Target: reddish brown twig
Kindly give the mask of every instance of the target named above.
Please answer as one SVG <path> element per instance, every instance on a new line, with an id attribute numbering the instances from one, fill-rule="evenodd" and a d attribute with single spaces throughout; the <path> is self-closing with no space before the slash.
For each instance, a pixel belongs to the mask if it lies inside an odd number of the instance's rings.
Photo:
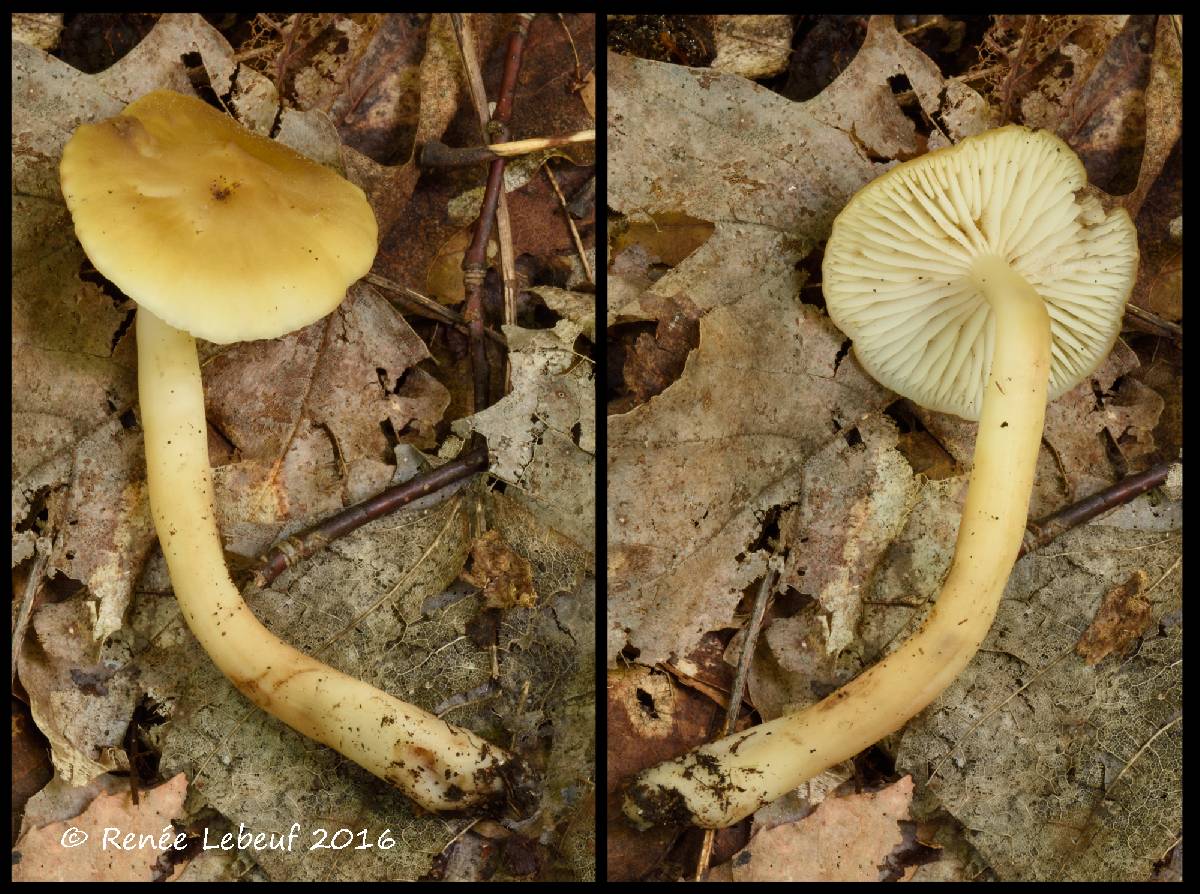
<path id="1" fill-rule="evenodd" d="M 404 304 L 403 311 L 444 323 L 465 334 L 469 334 L 469 328 L 461 315 L 417 291 L 374 273 L 368 273 L 365 278 L 370 283 L 389 292 L 388 300 L 395 304 Z M 487 337 L 502 347 L 507 347 L 507 341 L 505 337 L 488 326 L 484 331 Z"/>
<path id="2" fill-rule="evenodd" d="M 470 337 L 475 413 L 489 406 L 487 355 L 484 339 L 484 317 L 482 299 L 482 286 L 486 270 L 486 250 L 491 234 L 502 185 L 505 159 L 501 157 L 491 162 L 483 199 L 472 241 L 465 254 L 462 265 L 466 298 L 465 318 L 470 329 Z M 501 142 L 507 139 L 507 123 L 511 115 L 513 98 L 525 41 L 532 15 L 522 14 L 517 16 L 507 44 L 505 65 L 495 109 L 489 124 L 487 135 L 491 142 Z M 464 56 L 473 49 L 463 44 Z"/>
<path id="3" fill-rule="evenodd" d="M 1164 462 L 1144 472 L 1127 477 L 1107 488 L 1039 520 L 1027 523 L 1027 530 L 1019 553 L 1019 557 L 1044 546 L 1064 533 L 1140 496 L 1165 482 L 1173 462 Z"/>
<path id="4" fill-rule="evenodd" d="M 365 501 L 342 511 L 303 533 L 287 538 L 275 546 L 260 560 L 251 577 L 257 587 L 265 587 L 290 567 L 318 552 L 331 542 L 350 533 L 368 522 L 387 515 L 406 505 L 467 478 L 488 467 L 487 445 L 479 445 L 453 460 L 401 484 L 396 485 Z"/>

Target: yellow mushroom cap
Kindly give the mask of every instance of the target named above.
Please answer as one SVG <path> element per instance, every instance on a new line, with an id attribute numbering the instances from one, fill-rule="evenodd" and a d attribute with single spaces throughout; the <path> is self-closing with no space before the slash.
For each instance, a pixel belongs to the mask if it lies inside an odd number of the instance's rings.
<path id="1" fill-rule="evenodd" d="M 79 127 L 64 148 L 60 171 L 62 190 L 82 246 L 97 270 L 133 299 L 172 326 L 217 343 L 277 337 L 311 323 L 334 310 L 350 285 L 369 271 L 377 249 L 377 222 L 362 190 L 329 169 L 272 140 L 253 133 L 196 98 L 160 89 L 139 99 L 113 118 Z"/>
<path id="2" fill-rule="evenodd" d="M 1051 323 L 1051 368 L 1049 400 L 1060 396 L 1094 371 L 1114 344 L 1136 275 L 1138 253 L 1135 227 L 1123 208 L 1106 215 L 1096 198 L 1082 194 L 1087 175 L 1078 157 L 1060 138 L 1046 131 L 1010 126 L 989 131 L 898 166 L 860 189 L 835 220 L 823 262 L 823 289 L 831 319 L 853 340 L 856 357 L 878 382 L 930 409 L 978 420 L 995 341 L 993 311 L 970 275 L 975 259 L 988 255 L 1000 257 L 1045 299 Z"/>

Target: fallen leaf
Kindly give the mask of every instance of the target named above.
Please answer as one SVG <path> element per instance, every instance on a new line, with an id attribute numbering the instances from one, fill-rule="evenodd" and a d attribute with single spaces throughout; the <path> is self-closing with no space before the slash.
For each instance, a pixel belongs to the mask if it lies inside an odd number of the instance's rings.
<path id="1" fill-rule="evenodd" d="M 659 865 L 678 831 L 667 826 L 638 832 L 625 820 L 621 810 L 621 785 L 639 771 L 661 760 L 671 758 L 706 740 L 722 711 L 714 702 L 688 688 L 673 686 L 668 676 L 645 667 L 635 666 L 626 669 L 610 670 L 607 676 L 606 730 L 608 739 L 607 758 L 607 864 L 610 881 L 635 880 Z"/>
<path id="2" fill-rule="evenodd" d="M 1138 568 L 1127 581 L 1109 590 L 1106 594 L 1091 623 L 1075 644 L 1075 650 L 1089 666 L 1097 664 L 1110 654 L 1123 655 L 1145 633 L 1152 620 L 1152 606 L 1142 595 L 1150 581 L 1144 570 Z"/>
<path id="3" fill-rule="evenodd" d="M 881 879 L 881 865 L 903 839 L 898 822 L 907 819 L 913 792 L 913 777 L 907 776 L 878 792 L 826 798 L 811 815 L 797 822 L 780 825 L 757 833 L 745 848 L 730 860 L 732 879 L 737 882 L 811 882 L 875 882 Z"/>
<path id="4" fill-rule="evenodd" d="M 1107 527 L 1103 519 L 1067 533 L 1047 549 L 1023 558 L 1016 566 L 994 624 L 972 664 L 903 733 L 896 762 L 970 830 L 969 841 L 1003 881 L 1144 881 L 1181 828 L 1182 738 L 1174 718 L 1181 707 L 1181 624 L 1170 619 L 1182 604 L 1178 534 Z M 1140 569 L 1153 583 L 1141 595 L 1151 608 L 1151 622 L 1134 656 L 1089 666 L 1074 654 L 1079 634 L 1093 620 L 1100 595 L 1124 584 Z"/>
<path id="5" fill-rule="evenodd" d="M 769 78 L 786 70 L 791 53 L 792 19 L 790 15 L 761 15 L 714 15 L 713 27 L 716 55 L 711 64 L 713 70 L 734 74 L 750 79 Z"/>
<path id="6" fill-rule="evenodd" d="M 889 419 L 872 415 L 812 456 L 805 465 L 803 495 L 798 509 L 789 512 L 781 525 L 780 546 L 787 556 L 781 583 L 818 600 L 828 618 L 826 650 L 838 653 L 854 639 L 861 611 L 860 602 L 875 569 L 893 538 L 899 533 L 916 499 L 918 485 L 910 467 L 896 450 L 897 431 Z"/>
<path id="7" fill-rule="evenodd" d="M 506 609 L 516 606 L 531 607 L 537 604 L 538 595 L 533 586 L 531 570 L 528 561 L 514 552 L 503 540 L 499 532 L 491 529 L 472 543 L 470 562 L 461 574 L 462 579 L 481 589 L 486 607 L 496 609 Z"/>
<path id="8" fill-rule="evenodd" d="M 134 804 L 128 791 L 98 795 L 79 816 L 25 832 L 14 847 L 13 881 L 128 882 L 145 882 L 157 880 L 159 875 L 158 861 L 168 850 L 179 846 L 171 820 L 181 814 L 188 787 L 186 776 L 178 774 L 162 785 L 140 791 L 138 803 Z"/>
<path id="9" fill-rule="evenodd" d="M 492 458 L 491 474 L 515 486 L 511 493 L 581 546 L 594 543 L 595 442 L 594 395 L 594 368 L 588 360 L 575 352 L 572 342 L 564 342 L 555 330 L 527 330 L 507 325 L 512 386 L 510 393 L 478 414 L 454 422 L 451 429 L 464 440 L 476 429 L 487 437 Z M 581 318 L 577 332 L 594 324 L 594 304 L 573 304 Z"/>

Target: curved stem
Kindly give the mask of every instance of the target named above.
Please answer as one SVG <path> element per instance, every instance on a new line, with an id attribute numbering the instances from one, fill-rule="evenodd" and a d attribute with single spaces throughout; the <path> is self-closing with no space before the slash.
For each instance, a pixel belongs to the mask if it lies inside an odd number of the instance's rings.
<path id="1" fill-rule="evenodd" d="M 295 730 L 334 749 L 396 787 L 428 810 L 459 810 L 504 797 L 502 770 L 511 760 L 510 755 L 473 734 L 319 662 L 277 638 L 256 619 L 228 575 L 216 520 L 208 456 L 204 398 L 194 339 L 141 308 L 137 313 L 140 398 L 151 509 L 180 610 L 194 634 L 216 665 L 248 699 Z"/>
<path id="2" fill-rule="evenodd" d="M 808 708 L 704 746 L 676 760 L 658 765 L 640 774 L 626 798 L 625 811 L 635 823 L 688 822 L 703 827 L 724 827 L 797 787 L 825 769 L 860 752 L 903 725 L 933 701 L 970 661 L 988 632 L 1022 541 L 1043 425 L 1050 366 L 1050 323 L 1041 296 L 1000 258 L 980 258 L 973 267 L 973 279 L 995 310 L 994 354 L 980 419 L 972 471 L 952 564 L 936 602 L 920 629 L 880 662 L 820 702 Z"/>

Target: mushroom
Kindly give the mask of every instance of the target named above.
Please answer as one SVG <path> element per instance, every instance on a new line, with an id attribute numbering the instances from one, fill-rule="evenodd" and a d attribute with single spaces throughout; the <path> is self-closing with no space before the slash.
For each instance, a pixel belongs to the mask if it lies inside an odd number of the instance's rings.
<path id="1" fill-rule="evenodd" d="M 79 127 L 64 148 L 60 171 L 62 191 L 82 247 L 96 269 L 137 302 L 138 384 L 152 514 L 182 616 L 213 662 L 248 699 L 295 730 L 330 747 L 396 787 L 428 810 L 460 810 L 503 799 L 517 759 L 473 734 L 316 660 L 277 638 L 255 618 L 228 574 L 217 524 L 209 465 L 204 398 L 194 336 L 222 344 L 242 340 L 275 338 L 312 323 L 336 309 L 351 284 L 369 271 L 377 249 L 377 223 L 362 190 L 328 169 L 283 146 L 247 130 L 198 99 L 163 90 L 144 95 L 114 118 Z"/>
<path id="2" fill-rule="evenodd" d="M 974 460 L 953 559 L 936 602 L 919 630 L 869 670 L 811 707 L 709 744 L 640 774 L 627 794 L 625 812 L 635 823 L 684 822 L 711 828 L 727 826 L 900 728 L 933 701 L 970 662 L 991 626 L 1024 534 L 1047 401 L 1056 398 L 1091 374 L 1109 352 L 1117 336 L 1138 263 L 1135 227 L 1124 209 L 1106 214 L 1095 197 L 1084 193 L 1087 173 L 1073 151 L 1052 133 L 1011 126 L 992 130 L 896 167 L 860 190 L 836 218 L 823 259 L 823 287 L 830 317 L 853 341 L 856 358 L 880 383 L 929 409 L 979 421 Z"/>

